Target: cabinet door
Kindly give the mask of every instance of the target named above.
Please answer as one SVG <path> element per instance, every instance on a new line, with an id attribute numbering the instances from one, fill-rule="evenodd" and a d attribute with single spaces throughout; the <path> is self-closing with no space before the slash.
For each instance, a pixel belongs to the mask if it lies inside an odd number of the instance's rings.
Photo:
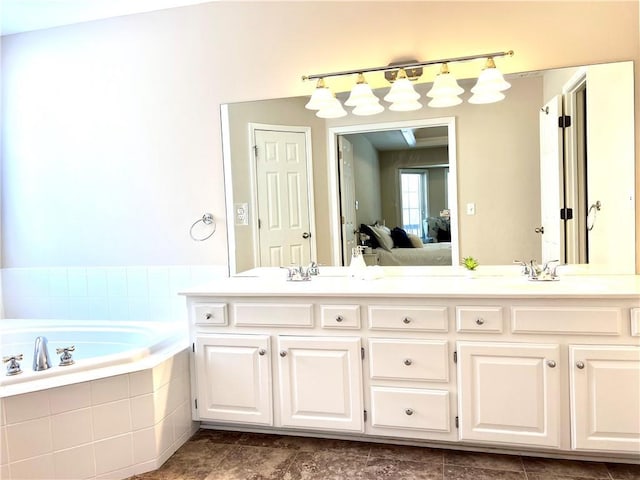
<path id="1" fill-rule="evenodd" d="M 363 412 L 360 339 L 349 337 L 308 337 L 282 336 L 278 338 L 279 346 L 279 357 L 281 420 L 282 426 L 318 428 L 329 430 L 363 431 Z"/>
<path id="2" fill-rule="evenodd" d="M 553 447 L 560 447 L 560 374 L 558 345 L 472 342 L 458 342 L 459 415 L 459 434 L 461 440 L 470 440 Z"/>
<path id="3" fill-rule="evenodd" d="M 196 341 L 195 363 L 197 383 L 198 415 L 199 419 L 272 425 L 271 371 L 269 345 L 269 336 L 259 335 L 247 335 L 200 335 Z"/>
<path id="4" fill-rule="evenodd" d="M 640 348 L 632 346 L 591 346 L 570 346 L 571 417 L 572 421 L 572 448 L 578 450 L 598 450 L 640 453 Z"/>

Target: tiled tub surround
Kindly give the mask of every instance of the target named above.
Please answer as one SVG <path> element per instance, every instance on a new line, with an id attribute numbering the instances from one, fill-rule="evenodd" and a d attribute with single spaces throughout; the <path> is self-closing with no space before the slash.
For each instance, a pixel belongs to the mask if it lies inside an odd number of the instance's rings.
<path id="1" fill-rule="evenodd" d="M 191 420 L 188 351 L 183 351 L 154 367 L 144 370 L 0 399 L 0 477 L 4 480 L 31 479 L 122 479 L 132 475 L 156 469 L 180 447 L 195 431 L 195 425 Z"/>

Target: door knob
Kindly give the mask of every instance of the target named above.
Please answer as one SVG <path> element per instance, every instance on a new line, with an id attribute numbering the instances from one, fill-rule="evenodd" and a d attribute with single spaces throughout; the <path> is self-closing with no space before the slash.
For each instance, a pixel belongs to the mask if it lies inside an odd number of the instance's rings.
<path id="1" fill-rule="evenodd" d="M 307 239 L 311 237 L 311 234 L 308 232 L 303 232 L 302 234 L 302 238 Z"/>
<path id="2" fill-rule="evenodd" d="M 259 348 L 258 353 L 260 356 L 264 356 L 266 354 L 266 350 L 264 349 L 260 349 Z"/>
<path id="3" fill-rule="evenodd" d="M 535 233 L 545 234 L 544 233 L 544 226 L 539 227 L 535 228 Z"/>
<path id="4" fill-rule="evenodd" d="M 580 361 L 577 361 L 576 363 L 576 367 L 579 369 L 584 369 L 585 367 L 585 366 L 584 362 Z"/>
<path id="5" fill-rule="evenodd" d="M 546 363 L 549 368 L 555 368 L 556 366 L 556 362 L 553 360 L 548 360 Z"/>
<path id="6" fill-rule="evenodd" d="M 284 358 L 285 357 L 287 356 L 287 352 L 285 350 L 281 350 L 283 351 L 280 351 L 279 355 Z"/>

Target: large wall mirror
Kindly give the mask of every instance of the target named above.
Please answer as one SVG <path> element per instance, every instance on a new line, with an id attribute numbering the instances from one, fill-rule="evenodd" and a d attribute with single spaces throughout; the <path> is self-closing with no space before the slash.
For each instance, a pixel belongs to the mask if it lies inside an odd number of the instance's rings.
<path id="1" fill-rule="evenodd" d="M 457 265 L 462 256 L 472 255 L 485 265 L 507 265 L 516 259 L 545 261 L 558 259 L 561 263 L 588 264 L 594 272 L 635 273 L 635 255 L 633 62 L 620 62 L 507 75 L 511 86 L 504 101 L 483 105 L 462 104 L 444 109 L 426 107 L 414 112 L 384 112 L 375 116 L 320 119 L 304 107 L 308 97 L 271 99 L 222 105 L 222 115 L 230 274 L 261 266 L 282 266 L 314 260 L 326 265 L 347 265 L 350 246 L 360 241 L 361 225 L 383 225 L 391 230 L 397 227 L 419 238 L 421 251 L 399 251 L 398 244 L 385 250 L 385 263 L 393 265 Z M 418 84 L 415 89 L 424 95 L 431 84 Z M 467 93 L 473 83 L 458 81 Z M 559 118 L 572 117 L 561 129 Z"/>

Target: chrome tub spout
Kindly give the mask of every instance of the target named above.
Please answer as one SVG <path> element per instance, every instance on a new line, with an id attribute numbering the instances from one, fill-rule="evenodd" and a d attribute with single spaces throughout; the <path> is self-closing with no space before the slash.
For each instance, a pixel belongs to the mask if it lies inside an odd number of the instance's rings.
<path id="1" fill-rule="evenodd" d="M 33 368 L 34 371 L 40 371 L 45 370 L 51 367 L 51 363 L 49 355 L 47 343 L 48 343 L 47 338 L 43 336 L 38 336 L 35 341 L 34 349 Z"/>

